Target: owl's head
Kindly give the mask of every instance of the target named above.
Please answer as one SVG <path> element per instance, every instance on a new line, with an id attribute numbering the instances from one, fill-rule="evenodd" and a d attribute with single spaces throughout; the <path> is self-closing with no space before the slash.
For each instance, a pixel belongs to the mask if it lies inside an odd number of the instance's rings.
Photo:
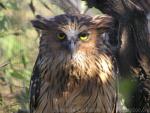
<path id="1" fill-rule="evenodd" d="M 47 19 L 39 16 L 34 20 L 32 22 L 33 26 L 41 31 L 40 48 L 40 53 L 43 54 L 59 55 L 64 54 L 65 56 L 69 55 L 71 56 L 77 53 L 84 53 L 87 55 L 92 52 L 99 52 L 103 50 L 101 49 L 105 49 L 106 44 L 104 44 L 108 39 L 108 32 L 110 29 L 113 23 L 112 18 L 108 16 L 101 16 L 93 17 L 85 15 L 77 14 L 62 14 L 64 15 L 59 15 L 52 18 Z"/>

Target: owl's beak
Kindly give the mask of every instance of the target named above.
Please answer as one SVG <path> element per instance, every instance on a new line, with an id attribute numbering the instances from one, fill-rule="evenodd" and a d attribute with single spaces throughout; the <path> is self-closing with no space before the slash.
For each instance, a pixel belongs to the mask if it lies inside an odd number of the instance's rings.
<path id="1" fill-rule="evenodd" d="M 72 40 L 68 40 L 67 47 L 68 50 L 72 55 L 75 51 L 76 47 L 75 46 L 75 42 Z"/>

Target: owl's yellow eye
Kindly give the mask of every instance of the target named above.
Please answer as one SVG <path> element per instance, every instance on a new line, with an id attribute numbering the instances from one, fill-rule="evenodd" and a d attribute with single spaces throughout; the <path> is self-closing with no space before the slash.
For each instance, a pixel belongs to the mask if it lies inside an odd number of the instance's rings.
<path id="1" fill-rule="evenodd" d="M 80 40 L 85 41 L 86 41 L 90 38 L 89 37 L 87 33 L 81 33 L 79 36 Z"/>
<path id="2" fill-rule="evenodd" d="M 66 38 L 66 34 L 64 33 L 59 33 L 58 35 L 57 33 L 57 38 L 60 40 L 64 40 Z"/>

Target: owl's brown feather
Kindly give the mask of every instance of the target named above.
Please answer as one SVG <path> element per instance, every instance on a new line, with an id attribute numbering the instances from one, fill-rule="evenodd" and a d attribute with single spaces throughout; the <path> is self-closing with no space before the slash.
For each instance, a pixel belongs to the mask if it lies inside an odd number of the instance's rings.
<path id="1" fill-rule="evenodd" d="M 40 40 L 39 56 L 36 63 L 31 80 L 30 91 L 30 112 L 33 113 L 84 113 L 116 113 L 117 99 L 117 78 L 118 72 L 116 62 L 110 49 L 104 42 L 105 38 L 102 34 L 110 29 L 112 25 L 113 21 L 110 16 L 104 16 L 98 19 L 83 15 L 75 15 L 61 15 L 48 20 L 46 25 L 54 24 L 54 25 L 51 29 L 50 27 L 46 28 L 42 27 L 42 36 Z M 56 37 L 55 33 L 58 33 L 60 30 L 64 32 L 69 36 L 73 34 L 69 33 L 73 30 L 76 33 L 85 31 L 89 31 L 89 40 L 81 42 L 79 40 L 79 43 L 74 54 L 70 54 L 55 38 Z M 44 22 L 38 20 L 34 20 L 33 25 L 37 28 L 41 27 L 37 25 L 45 26 Z M 40 82 L 36 82 L 38 78 Z"/>

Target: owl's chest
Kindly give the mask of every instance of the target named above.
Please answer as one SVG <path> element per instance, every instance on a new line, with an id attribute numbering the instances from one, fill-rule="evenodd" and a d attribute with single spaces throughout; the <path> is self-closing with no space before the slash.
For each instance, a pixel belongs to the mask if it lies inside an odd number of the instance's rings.
<path id="1" fill-rule="evenodd" d="M 41 68 L 41 78 L 42 78 L 40 86 L 40 92 L 39 96 L 37 100 L 38 103 L 37 108 L 34 113 L 113 113 L 116 103 L 116 76 L 114 76 L 114 70 L 112 65 L 111 64 L 111 60 L 105 55 L 103 55 L 101 60 L 100 58 L 95 61 L 94 59 L 87 59 L 85 60 L 78 57 L 76 58 L 80 58 L 75 62 L 59 63 L 57 62 L 53 64 L 49 63 L 45 63 L 45 64 L 49 64 L 51 66 L 42 65 Z"/>
<path id="2" fill-rule="evenodd" d="M 92 113 L 113 113 L 114 107 L 115 107 L 116 95 L 116 90 L 114 86 L 113 87 L 113 83 L 111 87 L 110 88 L 107 84 L 104 86 L 100 86 L 100 84 L 93 80 L 91 80 L 86 81 L 81 81 L 84 83 L 80 84 L 74 83 L 69 83 L 74 81 L 72 81 L 68 82 L 68 83 L 64 89 L 59 89 L 60 86 L 56 84 L 56 86 L 55 87 L 49 86 L 51 85 L 47 82 L 45 82 L 41 83 L 41 87 L 40 96 L 38 100 L 38 109 L 34 112 L 37 113 Z"/>

